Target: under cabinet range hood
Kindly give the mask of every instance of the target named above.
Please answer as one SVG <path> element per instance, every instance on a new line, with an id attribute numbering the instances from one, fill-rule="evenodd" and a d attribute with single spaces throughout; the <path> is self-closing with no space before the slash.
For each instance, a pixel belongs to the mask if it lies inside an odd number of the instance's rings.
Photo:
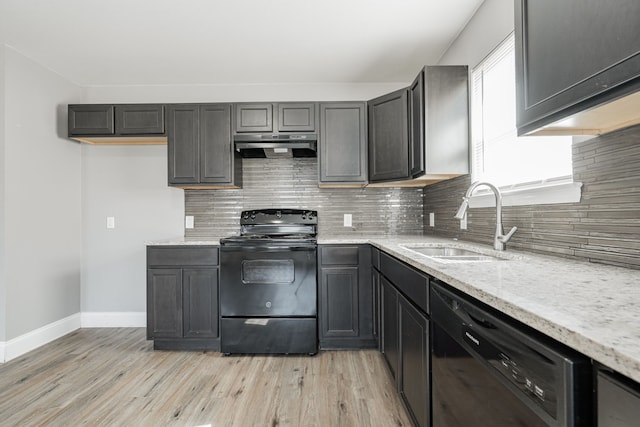
<path id="1" fill-rule="evenodd" d="M 235 149 L 243 158 L 275 158 L 298 157 L 316 157 L 317 135 L 312 133 L 296 134 L 276 134 L 268 133 L 266 134 L 238 134 L 234 135 L 234 141 Z"/>

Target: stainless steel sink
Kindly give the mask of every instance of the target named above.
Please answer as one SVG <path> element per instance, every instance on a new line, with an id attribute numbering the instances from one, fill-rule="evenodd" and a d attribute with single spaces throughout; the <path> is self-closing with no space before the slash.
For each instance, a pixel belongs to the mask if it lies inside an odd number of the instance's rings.
<path id="1" fill-rule="evenodd" d="M 509 257 L 503 254 L 495 254 L 484 253 L 473 250 L 445 244 L 400 244 L 401 247 L 408 250 L 439 262 L 488 262 L 509 259 Z"/>

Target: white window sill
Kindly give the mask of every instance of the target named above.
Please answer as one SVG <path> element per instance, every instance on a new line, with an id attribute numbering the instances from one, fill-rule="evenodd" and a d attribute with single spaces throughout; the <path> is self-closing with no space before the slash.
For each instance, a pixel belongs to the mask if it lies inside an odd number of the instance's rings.
<path id="1" fill-rule="evenodd" d="M 516 206 L 573 203 L 578 203 L 581 199 L 582 182 L 571 182 L 535 187 L 502 190 L 502 206 Z M 493 192 L 483 190 L 474 194 L 469 200 L 469 208 L 495 207 L 495 198 Z"/>

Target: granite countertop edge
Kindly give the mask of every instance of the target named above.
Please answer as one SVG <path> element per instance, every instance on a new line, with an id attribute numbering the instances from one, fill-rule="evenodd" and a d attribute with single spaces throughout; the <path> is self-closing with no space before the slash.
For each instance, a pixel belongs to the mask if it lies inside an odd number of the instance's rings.
<path id="1" fill-rule="evenodd" d="M 540 255 L 508 249 L 505 254 L 513 259 L 490 262 L 442 264 L 401 246 L 409 244 L 433 244 L 444 243 L 489 254 L 495 253 L 490 246 L 430 236 L 337 236 L 319 234 L 317 244 L 370 244 L 397 258 L 556 340 L 633 379 L 640 382 L 640 271 L 631 269 L 578 261 L 557 257 Z M 146 243 L 150 245 L 219 245 L 219 239 L 203 240 L 176 239 Z"/>

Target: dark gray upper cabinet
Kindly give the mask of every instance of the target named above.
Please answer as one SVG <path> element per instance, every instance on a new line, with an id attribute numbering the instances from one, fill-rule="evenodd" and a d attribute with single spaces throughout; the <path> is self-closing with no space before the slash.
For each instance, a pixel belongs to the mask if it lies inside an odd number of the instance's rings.
<path id="1" fill-rule="evenodd" d="M 168 167 L 169 185 L 182 187 L 197 188 L 236 187 L 241 185 L 241 159 L 234 153 L 231 137 L 231 106 L 227 104 L 176 104 L 167 106 Z"/>
<path id="2" fill-rule="evenodd" d="M 371 257 L 369 245 L 320 245 L 318 251 L 319 275 L 319 309 L 320 349 L 375 348 L 376 344 L 373 334 L 373 291 L 371 279 Z"/>
<path id="3" fill-rule="evenodd" d="M 361 102 L 337 102 L 333 103 L 320 103 L 319 153 L 319 182 L 321 186 L 342 185 L 365 185 L 367 181 L 367 149 L 365 103 Z"/>
<path id="4" fill-rule="evenodd" d="M 552 0 L 515 0 L 515 41 L 516 63 L 517 126 L 519 135 L 537 133 L 544 134 L 601 133 L 640 122 L 638 98 L 625 108 L 615 108 L 618 103 L 607 106 L 610 114 L 603 115 L 593 108 L 637 92 L 640 88 L 640 3 L 636 0 L 621 0 L 613 2 L 603 2 L 599 0 L 567 0 L 559 2 Z M 570 117 L 571 121 L 559 122 Z"/>
<path id="5" fill-rule="evenodd" d="M 314 132 L 316 129 L 316 103 L 241 103 L 235 105 L 235 133 L 302 132 Z"/>
<path id="6" fill-rule="evenodd" d="M 316 128 L 316 104 L 312 103 L 282 103 L 277 104 L 278 118 L 278 132 L 313 132 Z"/>
<path id="7" fill-rule="evenodd" d="M 445 179 L 469 173 L 469 123 L 468 66 L 426 66 L 409 87 L 369 101 L 369 182 L 401 182 L 405 185 L 422 186 Z"/>
<path id="8" fill-rule="evenodd" d="M 421 71 L 411 87 L 410 121 L 412 154 L 411 173 L 413 178 L 433 179 L 439 175 L 453 177 L 469 173 L 469 101 L 468 66 L 427 66 Z M 422 102 L 419 101 L 421 86 L 424 92 Z"/>
<path id="9" fill-rule="evenodd" d="M 402 89 L 369 101 L 369 181 L 374 182 L 409 179 L 408 103 L 407 103 L 408 93 L 407 89 Z"/>
<path id="10" fill-rule="evenodd" d="M 164 119 L 164 105 L 146 105 L 115 105 L 115 123 L 117 135 L 141 135 L 165 134 Z"/>
<path id="11" fill-rule="evenodd" d="M 409 152 L 410 172 L 411 177 L 416 177 L 424 173 L 425 167 L 425 151 L 424 146 L 425 116 L 424 112 L 425 108 L 424 77 L 424 70 L 418 74 L 409 88 L 409 118 L 410 126 L 409 130 L 410 150 Z"/>
<path id="12" fill-rule="evenodd" d="M 84 104 L 70 104 L 68 107 L 68 136 L 74 136 L 97 135 L 113 135 L 115 132 L 114 115 L 114 105 Z"/>
<path id="13" fill-rule="evenodd" d="M 165 141 L 157 139 L 157 137 L 165 134 L 164 117 L 164 106 L 160 104 L 72 104 L 68 105 L 68 136 L 73 137 L 105 137 L 102 139 L 98 138 L 94 141 L 90 139 L 85 142 L 122 142 L 118 137 L 137 136 L 156 136 L 155 139 L 139 139 L 138 143 L 161 143 Z"/>
<path id="14" fill-rule="evenodd" d="M 236 132 L 269 132 L 273 131 L 273 104 L 236 104 L 235 109 Z"/>

